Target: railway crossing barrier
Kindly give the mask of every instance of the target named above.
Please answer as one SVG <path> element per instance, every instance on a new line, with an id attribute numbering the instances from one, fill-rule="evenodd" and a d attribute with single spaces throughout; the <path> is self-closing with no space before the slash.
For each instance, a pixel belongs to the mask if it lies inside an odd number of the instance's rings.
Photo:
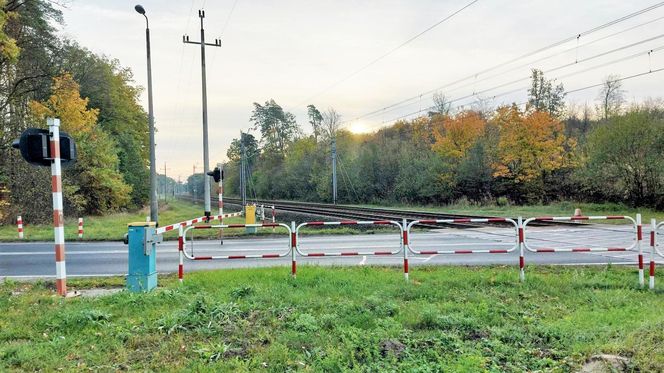
<path id="1" fill-rule="evenodd" d="M 297 256 L 305 258 L 368 256 L 393 256 L 402 254 L 404 277 L 408 281 L 409 273 L 409 255 L 507 254 L 519 251 L 519 281 L 525 281 L 525 252 L 540 253 L 559 253 L 622 252 L 637 251 L 639 260 L 639 285 L 644 286 L 641 215 L 637 214 L 635 219 L 629 216 L 584 216 L 558 217 L 508 218 L 479 218 L 425 219 L 410 221 L 404 219 L 400 222 L 395 220 L 366 220 L 314 221 L 302 223 L 296 226 L 295 221 L 289 224 L 272 222 L 267 222 L 252 224 L 209 224 L 210 221 L 243 214 L 241 213 L 213 216 L 208 219 L 201 217 L 154 229 L 147 226 L 143 236 L 146 255 L 149 246 L 159 242 L 161 234 L 177 229 L 179 234 L 178 241 L 179 260 L 178 271 L 178 280 L 183 281 L 185 259 L 198 261 L 205 260 L 268 259 L 286 258 L 291 255 L 291 276 L 297 277 Z M 630 246 L 622 247 L 536 247 L 528 241 L 528 227 L 534 222 L 551 222 L 560 221 L 579 222 L 591 220 L 625 220 L 631 223 L 635 238 Z M 288 238 L 287 246 L 265 254 L 231 254 L 196 256 L 193 251 L 188 251 L 187 232 L 200 229 L 227 229 L 240 228 L 247 229 L 270 228 L 274 229 L 279 227 L 284 228 Z M 419 225 L 458 224 L 460 223 L 491 224 L 501 223 L 509 225 L 513 231 L 514 242 L 500 243 L 506 247 L 465 249 L 461 248 L 439 248 L 435 250 L 419 249 L 414 245 L 411 238 L 418 233 L 413 233 L 413 227 Z M 372 226 L 390 226 L 398 229 L 400 242 L 391 249 L 385 250 L 360 250 L 314 251 L 304 248 L 300 241 L 300 235 L 305 227 Z M 654 218 L 651 222 L 649 286 L 653 290 L 655 281 L 655 255 L 664 256 L 664 252 L 657 247 L 657 230 L 664 228 L 664 222 L 657 224 Z M 194 225 L 203 222 L 208 223 L 203 225 Z"/>
<path id="2" fill-rule="evenodd" d="M 293 246 L 298 255 L 305 257 L 334 257 L 357 256 L 389 256 L 399 254 L 403 248 L 403 242 L 396 249 L 379 251 L 374 250 L 360 251 L 348 251 L 326 252 L 321 251 L 315 252 L 306 252 L 300 249 L 299 231 L 304 227 L 319 226 L 356 226 L 379 225 L 390 225 L 398 228 L 400 237 L 402 237 L 404 231 L 403 227 L 399 222 L 391 220 L 378 220 L 368 221 L 346 220 L 340 221 L 331 221 L 327 222 L 321 221 L 305 222 L 298 225 L 295 230 L 294 235 L 295 244 Z M 296 276 L 296 265 L 293 264 L 292 275 Z M 293 263 L 295 263 L 296 259 L 294 254 L 293 259 Z"/>
<path id="3" fill-rule="evenodd" d="M 664 251 L 660 251 L 658 247 L 658 243 L 657 236 L 659 234 L 659 230 L 664 228 L 664 221 L 657 223 L 654 217 L 651 221 L 650 242 L 651 250 L 650 254 L 649 273 L 649 288 L 654 290 L 655 284 L 655 257 L 656 255 L 664 258 Z"/>
<path id="4" fill-rule="evenodd" d="M 526 219 L 523 223 L 522 237 L 523 245 L 526 250 L 535 253 L 557 253 L 561 252 L 574 253 L 603 252 L 623 252 L 632 251 L 636 248 L 638 252 L 639 286 L 644 286 L 644 276 L 643 255 L 641 243 L 642 241 L 642 232 L 641 215 L 637 214 L 635 219 L 629 216 L 618 215 L 610 216 L 582 216 L 560 217 L 535 217 Z M 536 248 L 531 246 L 528 242 L 527 227 L 529 223 L 536 221 L 544 222 L 549 221 L 569 221 L 576 222 L 590 220 L 626 220 L 631 222 L 633 226 L 633 231 L 636 232 L 636 238 L 630 246 L 626 247 L 586 247 L 564 248 Z"/>
<path id="5" fill-rule="evenodd" d="M 270 259 L 286 257 L 291 253 L 292 245 L 291 241 L 292 237 L 292 231 L 290 226 L 282 223 L 259 223 L 257 224 L 228 224 L 206 225 L 193 225 L 186 227 L 181 225 L 179 229 L 178 244 L 179 258 L 178 277 L 181 283 L 183 281 L 184 267 L 184 259 L 199 261 L 204 260 L 225 260 L 248 259 Z M 284 227 L 287 231 L 289 240 L 286 251 L 273 253 L 263 254 L 226 255 L 196 256 L 192 253 L 187 252 L 187 245 L 186 234 L 189 230 L 208 229 L 212 229 L 251 228 L 256 229 L 262 227 Z"/>
<path id="6" fill-rule="evenodd" d="M 404 224 L 405 228 L 404 233 L 403 244 L 405 248 L 404 253 L 404 264 L 406 279 L 408 276 L 407 262 L 408 264 L 407 252 L 417 255 L 436 255 L 440 254 L 444 255 L 455 254 L 507 254 L 513 252 L 521 247 L 522 240 L 521 217 L 518 221 L 508 218 L 458 218 L 456 219 L 447 219 L 415 220 L 406 225 L 405 219 Z M 499 248 L 487 249 L 456 249 L 418 250 L 414 248 L 411 242 L 411 231 L 413 226 L 427 224 L 452 224 L 455 223 L 481 223 L 485 224 L 498 223 L 508 223 L 514 227 L 515 241 L 513 247 L 506 249 Z M 523 281 L 523 273 L 524 263 L 522 249 L 520 255 L 520 276 Z"/>

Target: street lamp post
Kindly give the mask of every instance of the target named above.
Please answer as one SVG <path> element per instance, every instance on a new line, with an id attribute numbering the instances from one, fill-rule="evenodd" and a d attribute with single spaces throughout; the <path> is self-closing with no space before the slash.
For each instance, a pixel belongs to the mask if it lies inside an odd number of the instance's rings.
<path id="1" fill-rule="evenodd" d="M 156 168 L 155 142 L 154 125 L 153 99 L 152 88 L 151 56 L 150 45 L 150 39 L 149 22 L 144 8 L 140 5 L 136 5 L 135 10 L 140 14 L 144 16 L 146 20 L 146 36 L 147 58 L 148 92 L 148 108 L 150 155 L 150 220 L 158 224 L 158 210 L 157 191 Z"/>

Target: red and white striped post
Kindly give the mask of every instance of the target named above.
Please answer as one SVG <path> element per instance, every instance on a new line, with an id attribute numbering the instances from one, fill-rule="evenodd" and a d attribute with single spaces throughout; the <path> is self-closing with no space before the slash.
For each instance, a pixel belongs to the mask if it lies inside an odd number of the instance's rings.
<path id="1" fill-rule="evenodd" d="M 291 223 L 291 246 L 292 262 L 291 273 L 293 278 L 296 278 L 297 266 L 296 254 L 297 248 L 297 238 L 295 222 L 293 220 Z"/>
<path id="2" fill-rule="evenodd" d="M 636 241 L 638 252 L 638 264 L 639 272 L 638 276 L 639 282 L 639 286 L 642 287 L 644 286 L 644 263 L 642 247 L 642 224 L 641 215 L 640 213 L 636 215 L 637 235 L 637 243 Z"/>
<path id="3" fill-rule="evenodd" d="M 656 241 L 656 236 L 657 226 L 656 219 L 652 218 L 651 221 L 650 244 L 651 248 L 650 256 L 649 273 L 649 289 L 653 290 L 655 287 L 655 263 Z"/>
<path id="4" fill-rule="evenodd" d="M 22 218 L 19 214 L 19 216 L 17 216 L 17 223 L 18 237 L 19 239 L 23 239 L 24 237 L 24 231 Z"/>
<path id="5" fill-rule="evenodd" d="M 407 282 L 409 279 L 408 255 L 408 243 L 409 245 L 408 237 L 407 221 L 406 221 L 405 217 L 402 222 L 403 226 L 402 244 L 404 257 L 403 258 L 403 265 L 404 277 Z"/>
<path id="6" fill-rule="evenodd" d="M 520 268 L 519 278 L 521 282 L 525 282 L 525 267 L 524 244 L 524 237 L 523 218 L 518 216 L 518 242 L 520 254 L 519 259 L 519 270 Z"/>
<path id="7" fill-rule="evenodd" d="M 52 160 L 51 168 L 52 180 L 53 213 L 54 229 L 55 258 L 56 262 L 56 285 L 57 293 L 62 296 L 67 296 L 66 277 L 64 224 L 61 171 L 60 146 L 59 141 L 60 137 L 59 132 L 60 120 L 56 118 L 48 118 L 47 121 L 49 127 L 50 137 L 50 152 Z"/>
<path id="8" fill-rule="evenodd" d="M 219 221 L 220 225 L 223 225 L 223 209 L 224 205 L 223 198 L 223 177 L 221 177 L 218 184 L 218 205 Z M 220 237 L 221 243 L 223 246 L 223 228 L 220 228 Z M 218 163 L 217 166 L 221 171 L 223 176 L 222 164 Z"/>
<path id="9" fill-rule="evenodd" d="M 181 224 L 179 228 L 178 243 L 179 258 L 178 273 L 178 278 L 180 283 L 184 282 L 183 281 L 183 275 L 184 271 L 183 266 L 183 252 L 184 248 L 183 229 L 182 225 Z"/>
<path id="10" fill-rule="evenodd" d="M 78 239 L 82 239 L 83 237 L 83 232 L 84 234 L 83 227 L 83 218 L 79 218 L 78 221 Z"/>

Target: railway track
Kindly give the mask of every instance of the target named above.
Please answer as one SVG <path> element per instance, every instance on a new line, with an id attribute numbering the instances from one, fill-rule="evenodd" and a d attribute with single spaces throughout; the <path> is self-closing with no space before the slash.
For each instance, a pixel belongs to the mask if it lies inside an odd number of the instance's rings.
<path id="1" fill-rule="evenodd" d="M 400 221 L 404 218 L 411 220 L 424 220 L 445 219 L 468 218 L 493 218 L 490 216 L 461 214 L 455 214 L 383 208 L 362 207 L 309 202 L 277 201 L 259 199 L 252 201 L 260 205 L 270 206 L 274 205 L 277 210 L 290 212 L 344 219 L 369 220 L 393 220 Z M 476 228 L 487 225 L 485 224 L 480 225 L 471 223 L 445 223 L 447 224 L 429 225 L 425 226 L 440 228 L 442 226 L 458 228 Z M 241 205 L 241 199 L 224 197 L 225 204 Z M 560 222 L 542 222 L 539 224 L 530 224 L 533 225 L 559 225 Z M 497 225 L 505 225 L 505 223 L 490 223 Z M 212 200 L 217 202 L 217 198 L 213 197 Z M 185 199 L 191 200 L 191 197 L 185 197 Z"/>

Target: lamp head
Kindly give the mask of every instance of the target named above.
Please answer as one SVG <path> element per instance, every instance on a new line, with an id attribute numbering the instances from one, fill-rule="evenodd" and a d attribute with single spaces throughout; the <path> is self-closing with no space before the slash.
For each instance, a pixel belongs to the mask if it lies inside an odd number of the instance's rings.
<path id="1" fill-rule="evenodd" d="M 144 8 L 139 4 L 135 6 L 135 10 L 140 14 L 145 15 L 145 13 L 146 13 Z"/>

